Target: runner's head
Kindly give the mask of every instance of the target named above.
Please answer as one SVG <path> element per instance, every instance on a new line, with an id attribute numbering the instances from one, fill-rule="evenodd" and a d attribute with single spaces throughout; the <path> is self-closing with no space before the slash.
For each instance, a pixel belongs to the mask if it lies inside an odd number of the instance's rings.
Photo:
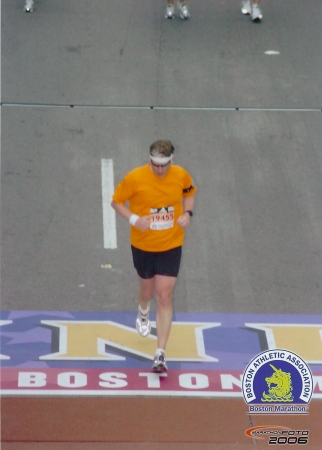
<path id="1" fill-rule="evenodd" d="M 150 156 L 158 157 L 170 157 L 174 152 L 174 148 L 171 142 L 167 140 L 159 140 L 155 142 L 150 146 Z"/>
<path id="2" fill-rule="evenodd" d="M 174 147 L 170 141 L 160 140 L 153 143 L 150 147 L 150 164 L 152 172 L 158 177 L 161 178 L 165 176 L 168 172 L 171 165 L 171 161 L 173 156 L 174 151 Z"/>

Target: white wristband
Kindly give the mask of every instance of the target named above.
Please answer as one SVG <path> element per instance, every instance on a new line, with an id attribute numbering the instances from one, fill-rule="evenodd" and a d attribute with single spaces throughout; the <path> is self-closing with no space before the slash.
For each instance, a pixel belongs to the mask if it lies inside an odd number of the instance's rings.
<path id="1" fill-rule="evenodd" d="M 139 216 L 135 214 L 133 214 L 130 216 L 129 223 L 133 226 L 135 226 L 136 221 L 139 219 Z"/>

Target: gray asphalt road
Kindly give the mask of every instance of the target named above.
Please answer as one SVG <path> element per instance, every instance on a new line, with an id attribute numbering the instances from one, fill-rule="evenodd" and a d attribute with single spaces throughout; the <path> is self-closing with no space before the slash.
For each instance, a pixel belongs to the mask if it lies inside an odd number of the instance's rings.
<path id="1" fill-rule="evenodd" d="M 254 24 L 240 13 L 238 1 L 190 1 L 191 21 L 164 20 L 165 1 L 131 0 L 38 0 L 33 14 L 22 13 L 23 1 L 3 0 L 2 9 L 2 309 L 131 310 L 136 308 L 136 275 L 133 269 L 128 241 L 128 224 L 117 217 L 117 249 L 104 249 L 103 240 L 101 159 L 113 159 L 115 183 L 130 169 L 146 162 L 149 144 L 159 138 L 171 139 L 176 147 L 176 162 L 191 172 L 199 188 L 195 215 L 187 235 L 181 271 L 175 293 L 175 306 L 178 311 L 321 314 L 322 286 L 322 208 L 321 45 L 321 29 L 322 3 L 314 0 L 262 0 L 264 19 L 261 24 Z M 266 55 L 270 49 L 280 54 Z"/>

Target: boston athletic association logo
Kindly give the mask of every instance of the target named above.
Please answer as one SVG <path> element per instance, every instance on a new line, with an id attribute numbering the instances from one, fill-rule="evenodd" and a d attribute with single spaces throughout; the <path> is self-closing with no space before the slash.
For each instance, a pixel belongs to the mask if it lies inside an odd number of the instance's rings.
<path id="1" fill-rule="evenodd" d="M 244 398 L 249 407 L 249 414 L 307 414 L 313 390 L 313 379 L 310 369 L 303 359 L 294 353 L 287 350 L 277 349 L 262 352 L 258 355 L 249 363 L 244 372 L 242 383 L 242 389 Z"/>

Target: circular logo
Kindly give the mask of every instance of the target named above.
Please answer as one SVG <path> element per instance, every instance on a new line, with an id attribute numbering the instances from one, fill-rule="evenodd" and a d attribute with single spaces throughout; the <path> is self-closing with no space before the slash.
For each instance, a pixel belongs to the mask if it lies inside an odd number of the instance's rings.
<path id="1" fill-rule="evenodd" d="M 252 404 L 270 405 L 275 404 L 283 405 L 302 404 L 304 405 L 309 403 L 313 392 L 313 381 L 312 374 L 309 367 L 304 360 L 294 353 L 283 349 L 275 349 L 262 352 L 254 358 L 253 358 L 246 368 L 243 375 L 242 386 L 243 395 L 246 403 L 251 405 Z"/>

